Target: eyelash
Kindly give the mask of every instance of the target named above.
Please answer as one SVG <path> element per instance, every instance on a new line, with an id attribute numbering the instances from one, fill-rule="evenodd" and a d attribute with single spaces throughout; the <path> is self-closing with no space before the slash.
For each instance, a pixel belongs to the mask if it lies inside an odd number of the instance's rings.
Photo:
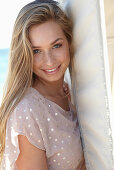
<path id="1" fill-rule="evenodd" d="M 57 44 L 55 44 L 54 47 L 56 46 L 60 46 L 56 48 L 59 48 L 63 45 L 60 43 Z"/>
<path id="2" fill-rule="evenodd" d="M 57 47 L 57 48 L 60 48 L 62 45 L 61 43 L 56 44 L 53 47 L 54 50 Z M 40 50 L 38 49 L 33 50 L 33 52 L 34 54 L 40 53 Z M 55 47 L 55 48 L 54 48 Z M 38 51 L 39 51 L 39 52 Z"/>
<path id="3" fill-rule="evenodd" d="M 33 49 L 33 54 L 35 54 L 40 53 L 37 51 L 41 51 L 39 49 L 35 49 L 34 51 Z"/>

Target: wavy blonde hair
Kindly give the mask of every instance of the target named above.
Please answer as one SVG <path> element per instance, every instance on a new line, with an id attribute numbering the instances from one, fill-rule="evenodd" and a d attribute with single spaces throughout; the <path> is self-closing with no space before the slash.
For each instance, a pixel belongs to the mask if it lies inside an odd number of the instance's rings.
<path id="1" fill-rule="evenodd" d="M 8 74 L 4 88 L 4 90 L 2 102 L 0 109 L 0 162 L 2 161 L 5 144 L 6 126 L 7 120 L 9 116 L 16 106 L 24 96 L 28 89 L 32 84 L 34 80 L 33 67 L 33 53 L 29 39 L 28 35 L 29 29 L 32 25 L 39 24 L 43 23 L 49 20 L 53 20 L 58 23 L 61 27 L 69 43 L 71 44 L 72 40 L 72 24 L 69 18 L 68 17 L 59 6 L 58 2 L 56 2 L 52 0 L 38 0 L 40 1 L 35 1 L 24 6 L 19 13 L 15 22 L 14 27 L 10 49 L 9 57 Z"/>

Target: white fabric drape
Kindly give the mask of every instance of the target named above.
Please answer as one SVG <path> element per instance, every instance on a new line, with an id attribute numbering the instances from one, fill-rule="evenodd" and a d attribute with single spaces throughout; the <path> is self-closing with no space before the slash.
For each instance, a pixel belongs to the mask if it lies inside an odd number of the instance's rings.
<path id="1" fill-rule="evenodd" d="M 113 110 L 114 108 L 114 0 L 104 0 L 105 17 L 106 23 L 106 30 L 107 40 L 108 52 L 109 64 L 110 72 L 111 88 L 112 92 L 113 104 Z M 113 121 L 114 119 L 114 118 L 112 119 Z M 113 137 L 114 139 L 114 136 Z"/>
<path id="2" fill-rule="evenodd" d="M 65 7 L 66 10 L 73 20 L 74 26 L 74 44 L 75 48 L 74 63 L 72 78 L 72 91 L 74 103 L 75 103 L 78 115 L 81 133 L 86 164 L 87 170 L 113 170 L 113 133 L 112 135 L 113 129 L 114 131 L 112 121 L 114 114 L 112 107 L 112 101 L 111 84 L 109 62 L 107 46 L 106 34 L 105 25 L 104 4 L 103 0 L 71 0 L 67 0 Z"/>

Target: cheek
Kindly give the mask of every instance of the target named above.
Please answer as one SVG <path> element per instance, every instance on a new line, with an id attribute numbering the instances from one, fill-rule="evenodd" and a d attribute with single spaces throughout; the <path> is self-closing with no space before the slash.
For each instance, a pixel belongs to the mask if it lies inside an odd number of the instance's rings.
<path id="1" fill-rule="evenodd" d="M 40 61 L 38 57 L 34 57 L 33 62 L 33 71 L 37 70 L 40 66 Z"/>
<path id="2" fill-rule="evenodd" d="M 65 60 L 67 60 L 67 62 L 70 61 L 70 53 L 68 44 L 67 43 L 64 47 L 63 53 L 64 59 Z"/>
<path id="3" fill-rule="evenodd" d="M 33 72 L 36 73 L 37 67 L 34 63 L 33 66 Z"/>
<path id="4" fill-rule="evenodd" d="M 34 56 L 33 62 L 33 66 L 40 66 L 42 62 L 42 57 L 38 56 Z"/>
<path id="5" fill-rule="evenodd" d="M 33 63 L 35 64 L 39 62 L 40 60 L 40 59 L 36 54 L 33 59 Z"/>
<path id="6" fill-rule="evenodd" d="M 61 61 L 62 62 L 69 62 L 70 60 L 70 55 L 69 48 L 66 44 L 64 47 L 59 50 L 59 55 L 58 53 L 59 58 Z"/>
<path id="7" fill-rule="evenodd" d="M 70 59 L 70 55 L 69 50 L 65 50 L 63 54 L 62 60 L 66 63 L 68 63 L 69 65 Z"/>

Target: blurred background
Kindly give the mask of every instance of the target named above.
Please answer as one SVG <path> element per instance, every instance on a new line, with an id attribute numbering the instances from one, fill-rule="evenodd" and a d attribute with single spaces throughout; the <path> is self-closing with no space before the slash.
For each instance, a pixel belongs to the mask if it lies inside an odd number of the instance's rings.
<path id="1" fill-rule="evenodd" d="M 0 0 L 0 104 L 1 102 L 3 87 L 3 85 L 5 81 L 7 73 L 8 61 L 8 56 L 10 44 L 12 33 L 14 23 L 17 16 L 21 8 L 26 4 L 32 1 L 33 0 L 16 0 L 4 1 Z M 61 5 L 62 6 L 65 0 L 57 0 Z"/>

